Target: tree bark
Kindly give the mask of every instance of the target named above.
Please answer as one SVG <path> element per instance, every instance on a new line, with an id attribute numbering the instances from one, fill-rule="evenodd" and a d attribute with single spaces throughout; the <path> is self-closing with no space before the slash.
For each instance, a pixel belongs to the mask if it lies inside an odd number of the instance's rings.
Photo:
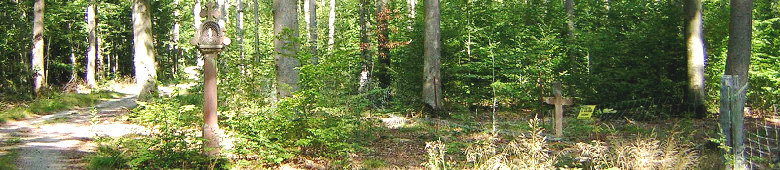
<path id="1" fill-rule="evenodd" d="M 31 65 L 33 73 L 33 91 L 35 95 L 39 95 L 42 87 L 46 85 L 46 79 L 44 71 L 44 39 L 43 35 L 44 31 L 44 18 L 45 0 L 34 0 L 34 12 L 33 29 L 32 36 Z"/>
<path id="2" fill-rule="evenodd" d="M 441 110 L 443 101 L 442 102 L 441 81 L 441 66 L 440 55 L 441 47 L 440 24 L 440 17 L 439 0 L 424 0 L 425 20 L 425 35 L 424 40 L 425 46 L 424 57 L 425 55 L 424 68 L 423 101 L 436 113 Z"/>
<path id="3" fill-rule="evenodd" d="M 243 7 L 242 0 L 236 0 L 236 37 L 237 45 L 239 49 L 239 58 L 241 59 L 242 63 L 245 58 L 245 56 L 243 48 L 243 13 Z M 243 64 L 241 64 L 241 69 L 243 72 Z"/>
<path id="4" fill-rule="evenodd" d="M 377 77 L 379 81 L 379 86 L 382 88 L 388 88 L 391 83 L 389 69 L 391 62 L 390 58 L 389 37 L 388 23 L 390 11 L 387 7 L 389 0 L 376 0 L 376 17 L 377 41 L 379 61 L 379 67 L 377 73 Z"/>
<path id="5" fill-rule="evenodd" d="M 180 4 L 179 0 L 174 0 L 174 4 L 178 7 L 177 8 L 174 12 L 174 24 L 172 25 L 171 32 L 171 43 L 169 47 L 172 52 L 171 58 L 172 62 L 171 72 L 173 77 L 175 78 L 177 74 L 178 68 L 178 60 L 180 52 L 180 50 L 177 45 L 176 45 L 180 38 L 180 33 L 179 35 L 180 27 L 180 12 L 178 9 L 179 4 Z"/>
<path id="6" fill-rule="evenodd" d="M 335 42 L 334 37 L 335 31 L 336 5 L 336 0 L 330 0 L 329 6 L 328 25 L 328 49 L 329 51 L 333 50 L 333 46 Z"/>
<path id="7" fill-rule="evenodd" d="M 572 0 L 565 0 L 564 5 L 565 11 L 567 15 L 567 19 L 566 23 L 567 27 L 566 33 L 567 35 L 567 45 L 568 49 L 567 54 L 571 61 L 576 61 L 576 59 L 574 53 L 574 48 L 575 33 L 574 12 L 574 1 Z"/>
<path id="8" fill-rule="evenodd" d="M 361 71 L 360 75 L 358 91 L 363 92 L 367 90 L 370 81 L 372 68 L 372 58 L 369 52 L 370 45 L 367 33 L 368 26 L 367 24 L 368 12 L 367 8 L 368 4 L 368 0 L 360 0 L 359 7 L 359 17 L 360 37 L 360 41 L 361 41 L 360 45 L 361 67 Z"/>
<path id="9" fill-rule="evenodd" d="M 318 63 L 317 52 L 318 54 L 317 47 L 317 41 L 318 35 L 317 31 L 316 10 L 316 0 L 304 0 L 304 13 L 305 19 L 307 26 L 309 37 L 310 52 L 312 56 L 310 62 L 315 65 Z"/>
<path id="10" fill-rule="evenodd" d="M 683 5 L 685 10 L 686 17 L 685 34 L 687 49 L 688 87 L 688 94 L 690 101 L 690 103 L 697 117 L 703 117 L 706 111 L 705 102 L 704 103 L 706 95 L 704 90 L 705 82 L 704 71 L 705 67 L 706 53 L 703 30 L 702 1 L 700 0 L 685 0 Z"/>
<path id="11" fill-rule="evenodd" d="M 407 30 L 410 32 L 414 31 L 413 30 L 413 23 L 416 17 L 416 6 L 417 0 L 407 0 L 408 15 L 409 19 L 407 22 Z"/>
<path id="12" fill-rule="evenodd" d="M 260 63 L 259 48 L 259 15 L 258 11 L 259 5 L 257 0 L 254 0 L 254 17 L 253 15 L 255 27 L 254 38 L 254 55 L 256 62 Z"/>
<path id="13" fill-rule="evenodd" d="M 87 10 L 87 28 L 89 32 L 88 35 L 88 44 L 86 62 L 86 71 L 85 79 L 87 87 L 92 88 L 96 88 L 96 78 L 95 80 L 97 49 L 96 28 L 95 5 L 95 0 L 90 0 Z"/>
<path id="14" fill-rule="evenodd" d="M 749 76 L 748 72 L 750 63 L 751 52 L 752 24 L 752 11 L 753 7 L 752 0 L 731 0 L 731 9 L 730 14 L 728 50 L 727 55 L 725 75 L 738 75 L 739 77 L 735 88 L 740 89 L 746 86 L 749 80 Z M 732 113 L 731 123 L 732 125 L 733 143 L 742 143 L 742 131 L 745 129 L 739 129 L 744 122 L 743 115 Z M 734 169 L 745 169 L 744 147 L 738 146 L 732 149 L 736 156 L 734 165 Z M 743 110 L 745 102 L 744 97 L 737 99 L 733 105 L 732 110 Z M 743 90 L 739 96 L 743 96 L 747 93 Z"/>
<path id="15" fill-rule="evenodd" d="M 752 0 L 731 0 L 731 10 L 730 14 L 731 20 L 729 26 L 729 36 L 727 57 L 725 75 L 738 75 L 742 77 L 738 86 L 744 86 L 748 80 L 748 73 L 750 62 L 751 53 L 752 23 Z"/>
<path id="16" fill-rule="evenodd" d="M 138 99 L 145 99 L 152 91 L 156 91 L 156 70 L 154 42 L 151 33 L 151 23 L 148 0 L 132 0 L 132 12 L 134 43 L 134 60 L 136 83 L 138 90 Z"/>
<path id="17" fill-rule="evenodd" d="M 202 5 L 201 0 L 194 0 L 193 15 L 193 26 L 194 30 L 199 30 L 199 28 L 202 24 L 202 19 L 200 16 L 200 14 L 202 10 Z M 200 52 L 196 52 L 196 56 L 197 60 L 196 62 L 196 66 L 201 67 L 204 65 L 204 60 Z"/>
<path id="18" fill-rule="evenodd" d="M 300 66 L 300 64 L 296 57 L 298 46 L 293 40 L 297 38 L 298 36 L 297 4 L 295 0 L 273 0 L 273 4 L 274 34 L 277 38 L 274 39 L 275 61 L 277 80 L 277 96 L 280 98 L 290 97 L 293 92 L 297 91 L 298 87 L 298 83 L 299 71 L 295 68 Z"/>

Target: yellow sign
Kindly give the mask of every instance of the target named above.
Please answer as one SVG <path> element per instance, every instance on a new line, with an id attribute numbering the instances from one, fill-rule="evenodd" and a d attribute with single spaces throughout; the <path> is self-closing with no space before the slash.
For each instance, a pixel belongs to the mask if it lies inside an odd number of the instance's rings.
<path id="1" fill-rule="evenodd" d="M 577 118 L 580 119 L 590 119 L 592 115 L 595 110 L 596 105 L 585 105 L 581 107 L 579 114 Z"/>

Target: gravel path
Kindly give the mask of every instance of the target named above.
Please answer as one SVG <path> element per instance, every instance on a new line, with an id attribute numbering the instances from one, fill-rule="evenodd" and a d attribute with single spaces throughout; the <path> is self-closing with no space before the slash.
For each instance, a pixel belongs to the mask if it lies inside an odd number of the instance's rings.
<path id="1" fill-rule="evenodd" d="M 116 117 L 127 112 L 136 105 L 135 96 L 130 95 L 122 98 L 106 101 L 94 106 L 94 109 L 88 108 L 70 110 L 36 118 L 6 123 L 0 127 L 0 140 L 5 141 L 18 138 L 21 142 L 10 149 L 15 149 L 18 154 L 18 158 L 15 163 L 19 169 L 84 169 L 85 163 L 82 158 L 87 155 L 94 153 L 95 145 L 91 142 L 94 137 L 103 136 L 117 137 L 133 133 L 141 133 L 144 127 L 117 120 Z"/>

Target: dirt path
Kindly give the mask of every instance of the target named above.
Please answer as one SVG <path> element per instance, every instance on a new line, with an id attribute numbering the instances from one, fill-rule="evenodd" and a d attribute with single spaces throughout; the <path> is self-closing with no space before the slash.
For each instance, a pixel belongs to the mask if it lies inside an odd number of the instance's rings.
<path id="1" fill-rule="evenodd" d="M 142 132 L 143 127 L 116 120 L 116 117 L 127 112 L 136 105 L 135 96 L 129 95 L 122 98 L 105 101 L 91 108 L 75 109 L 41 117 L 8 123 L 0 127 L 0 137 L 3 141 L 16 140 L 20 143 L 8 149 L 13 149 L 19 154 L 15 163 L 18 169 L 84 169 L 85 163 L 82 158 L 94 152 L 95 148 L 94 143 L 90 142 L 96 137 L 103 136 L 117 137 L 132 133 Z"/>

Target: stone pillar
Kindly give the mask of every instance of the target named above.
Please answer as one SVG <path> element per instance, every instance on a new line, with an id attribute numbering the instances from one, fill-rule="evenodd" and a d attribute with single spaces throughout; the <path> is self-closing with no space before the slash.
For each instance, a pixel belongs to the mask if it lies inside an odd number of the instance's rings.
<path id="1" fill-rule="evenodd" d="M 224 17 L 219 9 L 214 9 L 214 3 L 209 3 L 205 10 L 201 11 L 200 17 L 208 17 L 197 30 L 190 42 L 197 47 L 203 56 L 204 60 L 204 104 L 203 109 L 204 113 L 203 136 L 205 140 L 204 145 L 204 154 L 211 157 L 217 157 L 220 152 L 219 142 L 220 138 L 218 122 L 217 105 L 217 77 L 216 59 L 224 47 L 230 44 L 230 39 L 225 36 L 225 29 L 217 21 L 222 17 Z"/>

